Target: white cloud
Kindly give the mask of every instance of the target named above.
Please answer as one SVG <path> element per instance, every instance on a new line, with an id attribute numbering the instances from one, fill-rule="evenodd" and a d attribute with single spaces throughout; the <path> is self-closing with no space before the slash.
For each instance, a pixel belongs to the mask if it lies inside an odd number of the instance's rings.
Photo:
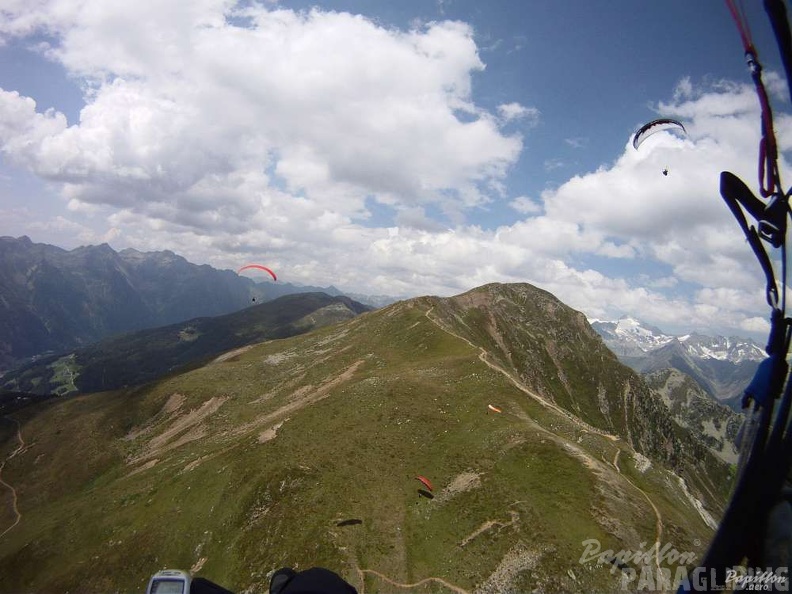
<path id="1" fill-rule="evenodd" d="M 49 110 L 43 114 L 36 111 L 36 104 L 33 99 L 21 96 L 17 91 L 8 92 L 0 89 L 0 149 L 4 155 L 12 161 L 31 168 L 36 168 L 41 158 L 43 148 L 50 138 L 64 133 L 67 129 L 66 119 L 62 114 Z"/>
<path id="2" fill-rule="evenodd" d="M 237 11 L 228 0 L 107 2 L 96 0 L 41 0 L 5 3 L 0 39 L 45 33 L 50 41 L 46 51 L 84 84 L 86 104 L 78 124 L 69 126 L 62 113 L 37 111 L 34 101 L 11 90 L 0 91 L 0 147 L 4 158 L 60 186 L 69 210 L 38 220 L 31 229 L 152 250 L 171 249 L 196 261 L 228 269 L 251 257 L 266 260 L 284 281 L 338 286 L 351 291 L 400 295 L 451 294 L 488 282 L 532 282 L 592 317 L 606 318 L 629 312 L 660 326 L 760 328 L 764 278 L 718 192 L 719 172 L 729 169 L 754 186 L 759 135 L 757 102 L 752 87 L 725 82 L 702 88 L 689 79 L 680 82 L 671 102 L 656 105 L 657 113 L 683 119 L 689 134 L 684 140 L 660 132 L 635 152 L 626 137 L 623 153 L 598 170 L 579 174 L 533 199 L 509 190 L 509 175 L 522 155 L 523 138 L 504 133 L 500 126 L 516 120 L 535 124 L 539 110 L 505 101 L 491 114 L 475 102 L 470 80 L 484 68 L 470 25 L 450 21 L 430 23 L 408 31 L 384 28 L 363 17 L 317 10 L 301 12 L 255 5 Z M 472 224 L 481 209 L 498 203 L 524 217 L 487 230 Z M 779 112 L 776 121 L 781 147 L 792 148 L 792 119 Z M 637 276 L 618 269 L 624 262 L 647 269 Z M 574 148 L 586 148 L 586 138 L 560 138 Z"/>
<path id="3" fill-rule="evenodd" d="M 685 77 L 680 80 L 674 90 L 673 95 L 674 101 L 678 102 L 688 100 L 694 96 L 694 88 L 690 77 Z"/>
<path id="4" fill-rule="evenodd" d="M 156 11 L 146 2 L 120 4 L 86 1 L 72 10 L 55 1 L 37 5 L 34 17 L 22 10 L 7 21 L 6 33 L 31 32 L 41 27 L 58 32 L 61 40 L 49 53 L 93 86 L 78 126 L 66 127 L 62 114 L 34 114 L 30 100 L 8 97 L 1 138 L 5 152 L 50 179 L 70 182 L 69 199 L 110 204 L 161 217 L 182 216 L 186 205 L 199 226 L 223 217 L 209 197 L 218 187 L 237 188 L 240 180 L 258 178 L 257 192 L 267 192 L 273 181 L 260 173 L 267 170 L 292 193 L 300 194 L 322 209 L 333 209 L 347 216 L 361 216 L 365 195 L 381 195 L 406 206 L 436 202 L 453 211 L 488 202 L 485 187 L 503 177 L 522 149 L 519 137 L 501 135 L 496 120 L 470 103 L 470 76 L 482 68 L 469 26 L 456 22 L 431 23 L 425 29 L 405 32 L 384 29 L 359 16 L 314 10 L 306 13 L 252 7 L 232 13 L 229 2 L 157 3 Z M 251 212 L 250 200 L 228 189 L 216 196 L 242 214 Z M 231 13 L 251 19 L 252 28 L 233 27 L 224 20 Z M 458 109 L 475 115 L 472 120 L 454 117 Z"/>
<path id="5" fill-rule="evenodd" d="M 770 325 L 767 319 L 756 317 L 751 318 L 746 318 L 741 320 L 739 326 L 744 332 L 760 334 L 764 335 L 768 333 L 770 329 Z"/>
<path id="6" fill-rule="evenodd" d="M 679 284 L 679 279 L 673 276 L 668 276 L 664 277 L 653 278 L 649 277 L 642 277 L 642 280 L 645 286 L 656 289 L 664 289 L 677 287 Z"/>
<path id="7" fill-rule="evenodd" d="M 566 166 L 566 162 L 561 159 L 549 159 L 544 161 L 543 166 L 544 170 L 548 172 L 558 169 L 562 168 Z"/>
<path id="8" fill-rule="evenodd" d="M 540 116 L 539 109 L 526 107 L 516 102 L 505 104 L 498 105 L 498 110 L 504 122 L 509 122 L 520 119 L 527 120 L 529 125 L 533 126 L 537 124 Z"/>
<path id="9" fill-rule="evenodd" d="M 542 209 L 541 205 L 534 200 L 527 196 L 519 196 L 513 200 L 508 204 L 516 211 L 523 214 L 537 214 L 541 213 Z"/>
<path id="10" fill-rule="evenodd" d="M 679 102 L 659 105 L 660 114 L 686 118 L 687 140 L 660 133 L 636 151 L 629 144 L 613 165 L 587 174 L 575 176 L 557 188 L 543 192 L 544 216 L 512 226 L 503 236 L 516 232 L 508 241 L 525 246 L 534 255 L 541 253 L 570 262 L 573 253 L 596 254 L 611 258 L 641 258 L 670 267 L 674 275 L 661 274 L 654 278 L 643 275 L 633 281 L 616 282 L 617 290 L 608 292 L 609 279 L 556 265 L 555 274 L 567 278 L 564 284 L 556 278 L 542 278 L 543 285 L 570 303 L 576 303 L 590 315 L 607 318 L 606 311 L 640 312 L 643 317 L 665 327 L 714 327 L 759 331 L 764 325 L 749 321 L 765 310 L 764 277 L 753 254 L 719 194 L 719 175 L 722 170 L 734 171 L 752 187 L 756 187 L 755 162 L 744 155 L 755 155 L 759 138 L 759 112 L 755 93 L 750 86 L 720 83 L 708 88 L 697 88 L 688 79 L 679 86 L 676 96 Z M 788 116 L 777 114 L 776 127 L 779 138 L 788 138 L 792 132 Z M 690 296 L 679 281 L 702 288 Z M 667 297 L 667 289 L 679 289 L 679 297 Z M 668 176 L 661 175 L 667 166 Z"/>
<path id="11" fill-rule="evenodd" d="M 763 284 L 761 271 L 739 228 L 720 197 L 718 184 L 721 170 L 731 170 L 755 187 L 755 164 L 744 155 L 755 155 L 758 145 L 759 111 L 753 89 L 747 86 L 721 83 L 708 90 L 694 89 L 688 80 L 677 95 L 683 102 L 660 105 L 662 115 L 686 116 L 689 136 L 684 140 L 660 132 L 636 151 L 627 145 L 624 153 L 610 168 L 574 177 L 558 188 L 543 195 L 547 217 L 555 221 L 576 222 L 588 233 L 631 243 L 643 254 L 671 266 L 677 278 L 706 287 L 731 287 L 745 290 Z M 786 118 L 778 118 L 779 135 L 789 135 L 789 123 Z M 670 174 L 663 176 L 660 171 L 667 167 Z"/>
<path id="12" fill-rule="evenodd" d="M 578 149 L 586 147 L 589 143 L 589 139 L 586 137 L 575 137 L 571 138 L 567 138 L 563 141 L 568 145 L 573 148 Z"/>

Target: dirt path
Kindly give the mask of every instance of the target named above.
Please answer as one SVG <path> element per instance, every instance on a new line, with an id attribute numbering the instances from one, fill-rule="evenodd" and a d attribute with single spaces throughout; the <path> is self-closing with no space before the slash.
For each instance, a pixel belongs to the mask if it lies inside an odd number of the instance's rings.
<path id="1" fill-rule="evenodd" d="M 462 548 L 468 544 L 471 541 L 480 535 L 496 526 L 502 528 L 514 525 L 519 521 L 519 514 L 513 510 L 508 510 L 511 517 L 509 521 L 504 522 L 496 520 L 490 520 L 484 523 L 472 533 L 462 540 L 459 545 Z"/>
<path id="2" fill-rule="evenodd" d="M 656 525 L 655 546 L 660 549 L 664 526 L 661 513 L 659 509 L 645 491 L 640 488 L 622 473 L 618 464 L 618 460 L 622 449 L 617 449 L 613 460 L 612 464 L 623 480 L 625 481 L 636 490 L 641 493 L 652 508 L 656 518 Z M 658 555 L 655 555 L 655 562 L 658 569 L 660 568 Z"/>
<path id="3" fill-rule="evenodd" d="M 662 536 L 664 527 L 661 514 L 659 510 L 647 493 L 628 480 L 632 486 L 642 493 L 645 498 L 654 511 L 656 518 L 656 531 L 655 544 L 658 549 L 661 545 Z M 660 560 L 658 555 L 655 555 L 655 560 L 657 568 L 660 569 Z"/>
<path id="4" fill-rule="evenodd" d="M 619 437 L 593 427 L 576 416 L 530 390 L 505 369 L 487 359 L 487 353 L 484 348 L 475 346 L 470 340 L 444 327 L 441 323 L 430 315 L 433 309 L 433 305 L 425 313 L 426 317 L 439 328 L 445 332 L 467 343 L 473 348 L 479 348 L 479 359 L 489 367 L 505 376 L 520 390 L 534 399 L 548 409 L 558 413 L 584 430 L 594 433 L 613 441 L 620 441 Z M 664 527 L 660 511 L 646 492 L 641 489 L 621 473 L 618 464 L 619 455 L 621 451 L 618 447 L 613 462 L 614 467 L 625 481 L 642 494 L 653 510 L 656 517 L 656 534 L 655 541 L 659 546 L 662 536 Z M 593 468 L 596 466 L 596 461 L 579 449 L 567 443 L 566 447 L 571 450 Z M 659 569 L 659 559 L 655 559 Z"/>
<path id="5" fill-rule="evenodd" d="M 541 404 L 546 408 L 555 412 L 578 426 L 583 430 L 594 433 L 613 441 L 619 441 L 620 437 L 608 433 L 590 425 L 578 417 L 552 402 L 539 395 L 527 388 L 524 384 L 505 369 L 495 363 L 488 360 L 488 352 L 482 347 L 478 347 L 466 338 L 444 327 L 441 322 L 435 319 L 430 315 L 433 309 L 433 305 L 425 313 L 426 317 L 439 328 L 448 334 L 462 340 L 475 349 L 479 348 L 479 359 L 486 365 L 493 370 L 505 376 L 517 388 Z"/>
<path id="6" fill-rule="evenodd" d="M 411 584 L 398 582 L 393 580 L 381 573 L 371 569 L 362 569 L 356 566 L 355 568 L 360 577 L 361 585 L 359 590 L 360 594 L 365 594 L 365 578 L 364 574 L 368 573 L 375 576 L 391 585 L 399 588 L 408 589 L 416 588 L 425 584 L 433 582 L 438 583 L 452 591 L 461 594 L 471 594 L 466 590 L 448 582 L 442 578 L 434 577 L 425 578 L 417 582 Z"/>
<path id="7" fill-rule="evenodd" d="M 475 349 L 479 349 L 479 359 L 491 369 L 505 376 L 513 385 L 548 409 L 562 416 L 585 431 L 591 432 L 613 441 L 620 441 L 619 437 L 595 428 L 557 405 L 531 391 L 505 369 L 487 359 L 488 354 L 485 349 L 476 346 L 472 342 L 448 329 L 431 316 L 432 306 L 425 313 L 427 319 L 448 334 L 465 342 Z M 540 556 L 534 551 L 516 550 L 509 553 L 494 574 L 476 590 L 481 594 L 501 591 L 511 580 L 512 574 L 526 568 L 533 567 Z M 410 589 L 434 582 L 458 594 L 470 594 L 469 592 L 438 577 L 428 577 L 414 583 L 400 583 L 375 570 L 360 568 L 353 555 L 352 564 L 360 579 L 359 594 L 365 594 L 365 574 L 373 575 L 395 588 Z M 608 463 L 601 464 L 582 449 L 542 426 L 523 413 L 517 415 L 576 456 L 595 473 L 603 474 Z M 620 472 L 619 459 L 621 448 L 618 447 L 611 464 L 619 477 L 643 495 L 654 512 L 656 519 L 655 542 L 659 545 L 663 532 L 663 524 L 661 512 L 645 491 L 641 489 Z M 463 540 L 461 547 L 495 527 L 504 528 L 518 521 L 518 515 L 513 511 L 511 521 L 493 520 L 486 522 Z M 655 555 L 655 561 L 659 569 L 659 559 Z"/>
<path id="8" fill-rule="evenodd" d="M 232 350 L 221 355 L 212 360 L 208 365 L 212 365 L 224 362 L 234 357 L 246 352 L 252 348 L 257 345 L 251 344 L 253 345 L 248 345 Z"/>
<path id="9" fill-rule="evenodd" d="M 361 359 L 354 362 L 341 372 L 317 386 L 306 384 L 291 395 L 292 400 L 274 411 L 258 417 L 252 421 L 238 427 L 234 431 L 234 435 L 241 435 L 293 413 L 298 410 L 318 402 L 330 396 L 332 390 L 351 378 L 365 360 Z"/>
<path id="10" fill-rule="evenodd" d="M 2 471 L 7 461 L 13 458 L 24 451 L 26 445 L 21 433 L 21 427 L 18 421 L 11 417 L 4 417 L 13 421 L 17 427 L 17 440 L 19 444 L 15 450 L 0 464 L 0 483 L 9 489 L 12 495 L 12 507 L 15 517 L 14 522 L 2 532 L 0 532 L 0 538 L 1 538 L 20 523 L 22 516 L 18 509 L 18 500 L 17 493 L 14 487 L 5 481 L 2 477 Z"/>

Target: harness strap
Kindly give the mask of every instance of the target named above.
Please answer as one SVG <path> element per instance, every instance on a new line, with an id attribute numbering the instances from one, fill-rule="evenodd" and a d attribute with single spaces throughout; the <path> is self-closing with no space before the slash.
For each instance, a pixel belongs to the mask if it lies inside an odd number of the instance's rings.
<path id="1" fill-rule="evenodd" d="M 777 167 L 777 144 L 773 127 L 772 111 L 767 93 L 762 80 L 762 70 L 744 11 L 738 6 L 736 0 L 726 0 L 727 6 L 738 28 L 746 58 L 761 106 L 762 134 L 759 150 L 759 159 L 758 172 L 760 192 L 763 197 L 768 197 L 779 191 L 781 186 L 779 171 Z M 766 1 L 766 6 L 772 3 Z M 778 12 L 777 7 L 772 8 Z"/>
<path id="2" fill-rule="evenodd" d="M 725 171 L 721 173 L 720 188 L 721 195 L 742 229 L 766 276 L 766 298 L 768 303 L 774 310 L 778 308 L 779 298 L 775 277 L 770 259 L 762 243 L 758 232 L 755 227 L 749 226 L 745 216 L 740 206 L 742 205 L 754 218 L 760 221 L 765 218 L 765 204 L 755 197 L 740 179 L 732 173 Z"/>

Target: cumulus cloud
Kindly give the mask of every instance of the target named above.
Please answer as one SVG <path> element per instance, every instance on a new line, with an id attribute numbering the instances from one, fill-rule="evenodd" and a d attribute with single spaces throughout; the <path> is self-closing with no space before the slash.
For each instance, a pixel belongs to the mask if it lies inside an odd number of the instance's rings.
<path id="1" fill-rule="evenodd" d="M 751 318 L 745 318 L 740 321 L 739 328 L 745 332 L 766 335 L 769 331 L 770 325 L 767 319 L 756 317 Z"/>
<path id="2" fill-rule="evenodd" d="M 120 229 L 113 227 L 108 228 L 104 233 L 96 233 L 91 227 L 77 223 L 60 215 L 58 215 L 48 220 L 32 222 L 27 228 L 31 231 L 57 235 L 67 234 L 75 238 L 80 244 L 84 245 L 113 242 L 121 235 Z"/>
<path id="3" fill-rule="evenodd" d="M 676 89 L 673 102 L 657 104 L 659 115 L 683 118 L 688 129 L 687 139 L 661 132 L 645 142 L 637 152 L 629 145 L 612 165 L 584 175 L 578 175 L 542 195 L 545 214 L 530 223 L 532 240 L 551 252 L 550 243 L 565 243 L 567 252 L 597 253 L 614 258 L 640 257 L 669 266 L 673 272 L 673 283 L 666 277 L 638 279 L 643 287 L 661 290 L 676 286 L 680 280 L 702 288 L 689 301 L 675 304 L 676 313 L 662 293 L 644 295 L 662 306 L 653 314 L 656 323 L 686 321 L 691 327 L 718 325 L 755 331 L 759 327 L 750 313 L 764 310 L 764 277 L 739 228 L 720 197 L 718 182 L 722 169 L 736 173 L 752 187 L 757 187 L 755 162 L 745 155 L 756 155 L 759 139 L 759 111 L 754 89 L 746 85 L 724 82 L 698 88 L 686 79 Z M 789 120 L 781 114 L 775 123 L 779 137 L 786 138 L 790 131 Z M 610 241 L 627 248 L 620 253 L 608 247 Z M 632 291 L 620 299 L 624 308 L 624 300 L 637 292 Z M 651 308 L 635 305 L 647 315 Z M 782 162 L 781 169 L 788 169 L 788 163 Z"/>
<path id="4" fill-rule="evenodd" d="M 439 202 L 461 210 L 488 201 L 485 188 L 504 175 L 521 151 L 521 139 L 500 133 L 496 119 L 471 104 L 470 74 L 483 68 L 469 26 L 456 22 L 433 23 L 420 30 L 401 32 L 383 28 L 360 16 L 314 10 L 306 13 L 253 7 L 232 10 L 231 2 L 157 3 L 156 11 L 146 2 L 109 4 L 87 1 L 70 8 L 55 0 L 15 14 L 4 25 L 6 35 L 48 30 L 58 34 L 49 54 L 91 85 L 78 125 L 67 128 L 62 114 L 36 114 L 32 100 L 6 93 L 1 141 L 5 152 L 47 178 L 70 183 L 69 198 L 127 207 L 156 217 L 183 211 L 185 205 L 195 212 L 220 214 L 208 198 L 222 186 L 221 199 L 240 215 L 251 212 L 250 193 L 267 193 L 275 181 L 317 205 L 350 216 L 360 215 L 366 195 L 380 195 L 407 206 Z M 245 19 L 247 27 L 231 25 L 230 17 Z M 212 217 L 198 216 L 198 224 L 211 222 Z M 457 111 L 473 115 L 460 121 Z"/>
<path id="5" fill-rule="evenodd" d="M 604 318 L 630 313 L 665 327 L 726 327 L 751 331 L 761 328 L 763 277 L 718 192 L 719 172 L 730 169 L 753 186 L 759 133 L 757 103 L 752 87 L 724 81 L 705 86 L 685 78 L 672 92 L 672 100 L 655 105 L 656 113 L 685 120 L 686 139 L 659 132 L 635 151 L 626 139 L 623 152 L 595 171 L 580 173 L 532 198 L 510 191 L 510 175 L 523 154 L 523 137 L 508 133 L 507 123 L 537 124 L 540 110 L 507 100 L 490 112 L 476 102 L 471 81 L 484 67 L 470 25 L 452 20 L 422 24 L 408 30 L 388 29 L 362 16 L 316 9 L 300 12 L 265 3 L 238 8 L 232 0 L 104 2 L 97 0 L 12 0 L 4 8 L 0 39 L 45 38 L 42 50 L 81 82 L 86 103 L 78 123 L 69 126 L 62 113 L 38 110 L 34 100 L 11 89 L 0 90 L 0 148 L 4 159 L 58 185 L 68 210 L 40 215 L 26 227 L 149 250 L 169 249 L 225 269 L 262 254 L 285 281 L 338 286 L 351 291 L 398 295 L 451 294 L 488 282 L 532 282 L 593 317 Z M 479 213 L 496 205 L 508 206 L 515 219 L 487 229 L 476 224 Z M 792 120 L 778 112 L 777 130 L 782 147 L 792 147 Z M 559 138 L 573 149 L 586 148 L 586 138 Z"/>

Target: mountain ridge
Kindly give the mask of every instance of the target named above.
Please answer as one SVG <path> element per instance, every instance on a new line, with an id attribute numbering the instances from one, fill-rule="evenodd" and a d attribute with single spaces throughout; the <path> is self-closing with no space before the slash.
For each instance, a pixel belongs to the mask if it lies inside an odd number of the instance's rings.
<path id="1" fill-rule="evenodd" d="M 620 577 L 601 565 L 580 562 L 583 541 L 594 538 L 607 550 L 636 550 L 644 543 L 667 537 L 677 549 L 701 553 L 725 504 L 730 471 L 686 430 L 673 422 L 660 398 L 610 352 L 582 315 L 531 285 L 491 285 L 450 298 L 424 297 L 403 301 L 299 336 L 269 341 L 218 358 L 212 363 L 136 388 L 52 400 L 14 412 L 15 423 L 0 423 L 0 459 L 5 460 L 2 479 L 16 488 L 22 520 L 0 540 L 1 592 L 78 589 L 91 579 L 97 590 L 143 589 L 146 577 L 162 566 L 189 568 L 236 591 L 267 588 L 268 572 L 277 567 L 321 565 L 339 571 L 361 591 L 389 589 L 393 583 L 446 582 L 461 591 L 607 591 L 618 587 Z M 434 486 L 433 498 L 421 494 L 415 476 L 427 476 Z M 0 527 L 13 524 L 8 508 L 0 510 Z M 19 451 L 18 434 L 28 446 Z"/>
<path id="2" fill-rule="evenodd" d="M 40 395 L 63 395 L 111 390 L 153 381 L 183 366 L 194 366 L 225 351 L 251 345 L 266 340 L 284 338 L 347 319 L 371 309 L 347 297 L 330 296 L 324 293 L 298 293 L 281 297 L 222 316 L 196 318 L 170 325 L 136 331 L 101 340 L 94 344 L 73 351 L 41 358 L 12 370 L 0 377 L 0 390 Z"/>
<path id="3" fill-rule="evenodd" d="M 88 345 L 113 335 L 180 322 L 193 318 L 222 315 L 243 309 L 252 303 L 266 301 L 286 294 L 322 291 L 340 296 L 340 291 L 280 282 L 255 282 L 230 270 L 218 270 L 206 265 L 195 265 L 171 251 L 143 252 L 130 248 L 117 252 L 106 243 L 98 246 L 81 246 L 72 250 L 32 242 L 26 235 L 19 238 L 0 237 L 0 373 L 45 353 L 60 353 Z"/>

